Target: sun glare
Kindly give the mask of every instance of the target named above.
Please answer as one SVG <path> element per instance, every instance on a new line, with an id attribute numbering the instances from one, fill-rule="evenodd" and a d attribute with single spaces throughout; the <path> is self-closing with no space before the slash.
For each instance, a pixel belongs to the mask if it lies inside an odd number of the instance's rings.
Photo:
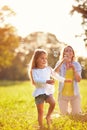
<path id="1" fill-rule="evenodd" d="M 72 16 L 71 17 L 69 13 L 72 7 L 72 4 L 76 3 L 73 1 L 75 0 L 69 0 L 67 3 L 67 0 L 0 0 L 0 6 L 3 5 L 7 5 L 13 9 L 16 14 L 16 16 L 12 18 L 9 18 L 8 22 L 15 26 L 19 32 L 17 33 L 23 37 L 24 37 L 29 34 L 29 33 L 38 31 L 49 32 L 55 34 L 58 39 L 59 40 L 66 43 L 70 44 L 77 50 L 78 50 L 78 46 L 80 46 L 81 52 L 80 50 L 81 54 L 83 49 L 84 51 L 84 44 L 81 38 L 76 38 L 75 36 L 76 34 L 80 34 L 82 31 L 81 22 L 81 18 L 79 14 L 75 13 L 76 14 Z"/>

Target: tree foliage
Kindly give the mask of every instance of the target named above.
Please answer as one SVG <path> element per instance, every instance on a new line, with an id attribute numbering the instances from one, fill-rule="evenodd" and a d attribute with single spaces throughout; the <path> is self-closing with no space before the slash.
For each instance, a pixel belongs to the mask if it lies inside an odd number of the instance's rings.
<path id="1" fill-rule="evenodd" d="M 0 24 L 1 22 L 0 31 L 0 68 L 6 67 L 10 65 L 11 65 L 13 59 L 15 55 L 14 54 L 15 48 L 17 48 L 19 44 L 19 38 L 16 32 L 16 28 L 9 24 L 6 24 L 4 23 L 5 19 L 6 18 L 14 14 L 14 13 L 9 7 L 5 6 L 3 7 L 2 7 L 0 11 L 1 11 L 0 14 Z"/>
<path id="2" fill-rule="evenodd" d="M 19 39 L 17 35 L 15 33 L 15 29 L 14 31 L 15 28 L 11 26 L 5 26 L 4 28 L 0 28 L 0 67 L 5 67 L 11 64 L 11 62 L 14 56 L 14 51 L 16 47 L 17 47 L 19 43 Z"/>
<path id="3" fill-rule="evenodd" d="M 34 32 L 25 37 L 23 41 L 20 43 L 22 43 L 18 49 L 17 50 L 19 55 L 20 53 L 21 58 L 23 58 L 23 57 L 27 59 L 28 59 L 28 63 L 32 54 L 36 48 L 43 48 L 48 52 L 49 58 L 49 62 L 52 67 L 55 65 L 55 60 L 57 59 L 58 60 L 61 49 L 65 46 L 67 45 L 65 43 L 61 43 L 56 37 L 54 34 L 47 32 L 49 33 L 39 32 Z M 54 62 L 52 62 L 53 60 Z"/>
<path id="4" fill-rule="evenodd" d="M 7 18 L 13 16 L 17 14 L 12 10 L 12 9 L 5 5 L 5 7 L 4 5 L 1 9 L 0 7 L 0 24 L 1 22 L 3 26 L 5 23 L 4 23 Z"/>
<path id="5" fill-rule="evenodd" d="M 33 53 L 36 48 L 45 48 L 43 49 L 47 50 L 48 54 L 48 61 L 50 66 L 54 67 L 54 66 L 56 63 L 59 57 L 60 52 L 61 50 L 65 45 L 66 44 L 62 43 L 58 40 L 57 39 L 55 35 L 50 33 L 38 32 L 34 32 L 30 34 L 24 38 L 25 39 L 20 38 L 21 43 L 19 47 L 14 51 L 16 51 L 16 55 L 15 58 L 12 63 L 14 63 L 8 68 L 9 67 L 2 69 L 2 70 L 0 74 L 0 79 L 17 80 L 24 80 L 29 79 L 27 71 L 27 68 L 30 60 Z"/>
<path id="6" fill-rule="evenodd" d="M 70 13 L 72 16 L 75 11 L 80 14 L 81 14 L 82 20 L 82 25 L 84 30 L 84 34 L 83 32 L 80 36 L 84 35 L 86 37 L 83 39 L 85 43 L 86 48 L 87 46 L 87 0 L 75 0 L 77 3 L 77 5 L 73 5 L 72 8 L 72 9 Z"/>

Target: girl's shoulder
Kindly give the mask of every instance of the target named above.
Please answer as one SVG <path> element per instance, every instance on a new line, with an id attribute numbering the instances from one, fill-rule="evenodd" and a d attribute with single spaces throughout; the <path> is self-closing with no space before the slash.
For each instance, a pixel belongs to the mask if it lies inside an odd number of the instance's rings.
<path id="1" fill-rule="evenodd" d="M 46 66 L 44 69 L 47 71 L 51 71 L 52 70 L 51 66 Z"/>
<path id="2" fill-rule="evenodd" d="M 31 70 L 35 72 L 36 70 L 36 72 L 39 71 L 43 71 L 51 69 L 53 69 L 49 66 L 47 66 L 41 69 L 39 68 L 34 68 Z"/>
<path id="3" fill-rule="evenodd" d="M 53 72 L 54 69 L 50 66 L 47 66 L 46 68 L 48 72 Z"/>

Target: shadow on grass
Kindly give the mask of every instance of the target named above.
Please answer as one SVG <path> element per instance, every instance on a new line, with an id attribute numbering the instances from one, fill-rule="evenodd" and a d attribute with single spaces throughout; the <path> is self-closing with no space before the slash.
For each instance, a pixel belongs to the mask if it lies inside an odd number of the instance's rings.
<path id="1" fill-rule="evenodd" d="M 87 122 L 87 113 L 83 114 L 75 115 L 70 115 L 69 117 L 71 120 L 83 122 Z"/>

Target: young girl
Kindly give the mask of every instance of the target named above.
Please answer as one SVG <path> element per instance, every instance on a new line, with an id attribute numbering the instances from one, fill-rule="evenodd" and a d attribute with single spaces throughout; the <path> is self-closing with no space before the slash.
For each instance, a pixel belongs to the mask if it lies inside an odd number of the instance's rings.
<path id="1" fill-rule="evenodd" d="M 47 65 L 47 52 L 45 50 L 41 49 L 36 49 L 32 57 L 29 68 L 28 73 L 29 71 L 29 77 L 33 84 L 34 86 L 35 84 L 35 90 L 33 94 L 33 95 L 35 98 L 35 102 L 37 107 L 38 117 L 38 122 L 41 129 L 43 126 L 43 112 L 44 102 L 49 103 L 49 106 L 48 111 L 46 116 L 47 124 L 50 125 L 51 117 L 51 115 L 54 109 L 55 105 L 55 101 L 53 97 L 54 89 L 54 80 L 50 78 L 52 77 L 55 78 L 62 82 L 66 81 L 64 80 L 66 79 L 60 76 L 54 71 L 53 70 L 52 68 Z"/>

